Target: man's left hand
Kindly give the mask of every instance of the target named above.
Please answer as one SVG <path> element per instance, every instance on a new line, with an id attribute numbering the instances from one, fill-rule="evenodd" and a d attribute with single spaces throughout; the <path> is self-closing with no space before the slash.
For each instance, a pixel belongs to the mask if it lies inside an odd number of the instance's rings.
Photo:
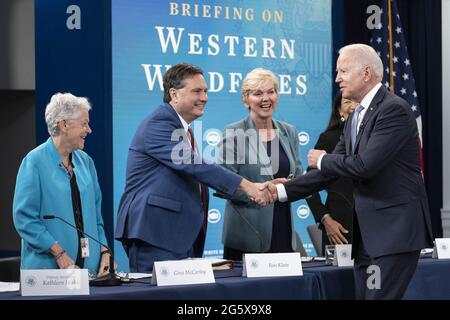
<path id="1" fill-rule="evenodd" d="M 312 168 L 317 168 L 317 165 L 319 157 L 323 154 L 326 154 L 326 151 L 323 150 L 311 149 L 308 154 L 308 166 Z"/>

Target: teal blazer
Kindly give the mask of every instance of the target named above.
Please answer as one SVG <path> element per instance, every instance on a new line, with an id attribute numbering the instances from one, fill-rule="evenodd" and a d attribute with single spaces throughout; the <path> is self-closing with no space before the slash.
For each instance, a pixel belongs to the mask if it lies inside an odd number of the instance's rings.
<path id="1" fill-rule="evenodd" d="M 265 207 L 261 207 L 251 201 L 243 191 L 236 191 L 226 204 L 224 216 L 222 239 L 224 246 L 246 252 L 252 253 L 267 252 L 270 248 L 272 236 L 273 212 L 274 204 Z M 269 158 L 264 147 L 260 146 L 245 132 L 249 130 L 256 130 L 252 118 L 248 117 L 227 126 L 224 130 L 223 139 L 219 147 L 222 165 L 228 169 L 253 182 L 264 182 L 274 179 L 271 169 Z M 296 177 L 302 174 L 302 168 L 299 156 L 299 145 L 298 132 L 294 126 L 284 122 L 273 120 L 274 129 L 278 129 L 279 140 L 289 160 L 290 166 L 290 174 Z M 244 152 L 239 152 L 232 142 L 227 144 L 227 141 L 245 139 L 245 144 L 239 143 L 245 146 Z M 292 247 L 294 251 L 298 251 L 295 231 L 291 214 L 292 236 Z M 240 133 L 234 133 L 241 128 Z"/>
<path id="2" fill-rule="evenodd" d="M 46 142 L 29 152 L 22 162 L 18 173 L 13 203 L 13 216 L 14 224 L 21 238 L 21 269 L 58 269 L 54 256 L 47 252 L 51 246 L 57 241 L 75 262 L 78 249 L 78 240 L 77 231 L 58 219 L 48 220 L 43 220 L 43 215 L 56 215 L 75 225 L 72 203 L 70 181 L 65 169 L 59 166 L 62 160 L 50 137 Z M 101 201 L 102 197 L 93 160 L 84 151 L 78 150 L 72 153 L 72 161 L 81 199 L 84 231 L 107 245 L 101 212 Z M 98 272 L 100 257 L 100 245 L 89 239 L 90 256 L 85 259 L 85 267 L 94 273 Z"/>

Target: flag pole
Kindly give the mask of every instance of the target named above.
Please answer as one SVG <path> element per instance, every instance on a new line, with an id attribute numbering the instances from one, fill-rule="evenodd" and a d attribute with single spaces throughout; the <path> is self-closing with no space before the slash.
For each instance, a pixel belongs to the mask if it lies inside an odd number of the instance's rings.
<path id="1" fill-rule="evenodd" d="M 391 0 L 387 0 L 388 2 L 388 16 L 389 26 L 388 30 L 389 36 L 389 65 L 390 71 L 389 76 L 390 74 L 390 91 L 393 95 L 394 93 L 394 80 L 393 73 L 394 69 L 393 64 L 393 57 L 392 36 L 392 17 L 391 4 Z"/>

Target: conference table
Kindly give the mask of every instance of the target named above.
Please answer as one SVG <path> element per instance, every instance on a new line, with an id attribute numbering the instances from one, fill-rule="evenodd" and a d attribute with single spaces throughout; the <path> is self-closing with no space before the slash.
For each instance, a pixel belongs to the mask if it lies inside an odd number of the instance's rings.
<path id="1" fill-rule="evenodd" d="M 420 259 L 415 273 L 403 298 L 406 300 L 450 300 L 450 259 L 446 260 L 440 260 L 428 258 Z M 355 295 L 354 286 L 353 267 L 339 267 L 322 265 L 316 267 L 304 268 L 306 274 L 314 274 L 317 278 L 319 283 L 321 295 L 321 299 L 327 300 L 344 299 L 354 299 Z"/>
<path id="2" fill-rule="evenodd" d="M 128 283 L 115 287 L 90 287 L 90 295 L 81 296 L 21 297 L 18 292 L 0 293 L 0 299 L 14 299 L 27 300 L 42 299 L 63 300 L 67 299 L 108 300 L 116 299 L 121 300 L 133 299 L 140 300 L 144 299 L 149 300 L 316 300 L 321 298 L 317 278 L 312 274 L 306 274 L 302 276 L 277 277 L 261 278 L 246 278 L 242 277 L 242 268 L 235 268 L 230 270 L 216 271 L 214 273 L 216 282 L 211 284 L 164 286 L 156 286 L 150 284 L 150 279 L 142 279 L 132 283 Z"/>
<path id="3" fill-rule="evenodd" d="M 89 296 L 53 296 L 23 297 L 17 292 L 0 293 L 0 300 L 64 300 L 71 299 L 94 300 L 228 300 L 317 300 L 354 299 L 354 284 L 352 267 L 343 267 L 329 266 L 322 262 L 302 263 L 304 276 L 273 277 L 263 278 L 248 278 L 242 277 L 242 268 L 214 272 L 217 282 L 210 284 L 167 286 L 159 286 L 151 285 L 149 279 L 145 279 L 115 287 L 91 287 Z M 403 299 L 450 299 L 450 260 L 421 259 L 415 274 Z"/>

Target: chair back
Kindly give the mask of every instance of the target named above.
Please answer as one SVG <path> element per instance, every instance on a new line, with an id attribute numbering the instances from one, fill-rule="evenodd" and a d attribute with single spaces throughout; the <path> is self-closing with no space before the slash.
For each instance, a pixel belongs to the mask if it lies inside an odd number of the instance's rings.
<path id="1" fill-rule="evenodd" d="M 0 281 L 9 282 L 19 282 L 20 280 L 20 256 L 16 256 L 18 257 L 14 257 L 0 258 Z"/>
<path id="2" fill-rule="evenodd" d="M 298 233 L 296 232 L 295 231 L 296 241 L 296 252 L 300 252 L 300 256 L 303 257 L 309 256 L 308 255 L 305 249 Z"/>
<path id="3" fill-rule="evenodd" d="M 322 231 L 323 230 L 319 229 L 319 225 L 318 223 L 316 224 L 307 226 L 307 231 L 310 238 L 316 251 L 318 257 L 319 256 L 323 256 L 322 247 Z"/>

